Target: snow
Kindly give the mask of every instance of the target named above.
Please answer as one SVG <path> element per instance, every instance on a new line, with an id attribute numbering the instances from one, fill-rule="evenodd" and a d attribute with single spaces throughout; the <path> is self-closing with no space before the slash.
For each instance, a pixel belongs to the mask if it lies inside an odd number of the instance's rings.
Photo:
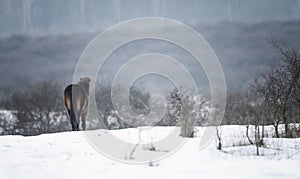
<path id="1" fill-rule="evenodd" d="M 1 110 L 0 108 L 0 135 L 6 134 L 5 131 L 6 130 L 13 130 L 13 129 L 17 122 L 17 119 L 15 115 L 14 116 L 15 111 Z"/>
<path id="2" fill-rule="evenodd" d="M 15 113 L 15 111 L 3 110 L 0 109 L 0 120 L 4 120 L 10 123 L 14 123 L 18 120 L 17 119 L 13 113 Z"/>
<path id="3" fill-rule="evenodd" d="M 198 137 L 188 139 L 184 146 L 168 157 L 160 161 L 147 163 L 142 165 L 135 165 L 118 162 L 105 157 L 92 147 L 81 132 L 67 132 L 51 134 L 45 134 L 31 137 L 15 136 L 0 136 L 0 179 L 20 178 L 24 179 L 45 178 L 132 178 L 208 178 L 300 178 L 300 173 L 299 169 L 300 165 L 300 139 L 282 139 L 266 138 L 266 148 L 261 148 L 261 152 L 264 156 L 255 156 L 256 147 L 248 145 L 237 146 L 238 143 L 245 144 L 240 141 L 243 137 L 245 126 L 222 126 L 221 133 L 224 144 L 223 151 L 218 151 L 214 140 L 204 149 L 200 151 L 199 147 L 201 132 L 206 127 L 198 127 Z M 160 139 L 175 128 L 173 127 L 155 127 L 146 132 L 142 137 L 142 141 L 145 143 Z M 132 142 L 136 142 L 139 129 L 109 130 L 115 136 L 122 136 L 122 140 Z M 96 130 L 90 132 L 102 134 L 109 132 L 104 130 Z M 270 125 L 266 130 L 272 130 Z"/>

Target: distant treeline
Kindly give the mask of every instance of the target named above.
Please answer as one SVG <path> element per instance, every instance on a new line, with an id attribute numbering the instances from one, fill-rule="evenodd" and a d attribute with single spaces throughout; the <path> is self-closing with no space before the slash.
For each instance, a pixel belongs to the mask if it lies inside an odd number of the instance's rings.
<path id="1" fill-rule="evenodd" d="M 274 39 L 283 43 L 290 47 L 300 48 L 300 21 L 282 22 L 276 21 L 269 22 L 252 24 L 236 23 L 230 23 L 226 22 L 208 26 L 198 25 L 193 27 L 205 37 L 215 51 L 222 65 L 224 70 L 228 88 L 231 89 L 238 87 L 244 87 L 250 75 L 254 75 L 259 70 L 263 70 L 268 67 L 274 65 L 279 61 L 275 51 L 267 41 Z M 66 84 L 70 81 L 72 81 L 72 77 L 77 60 L 84 49 L 97 33 L 78 33 L 69 35 L 61 35 L 41 36 L 37 37 L 31 36 L 15 35 L 0 39 L 0 82 L 0 88 L 13 87 L 23 87 L 29 84 L 41 81 L 45 79 L 59 82 L 61 84 Z M 169 48 L 164 44 L 154 44 L 156 49 L 159 53 L 182 54 L 176 50 Z M 144 48 L 152 48 L 151 43 L 146 42 L 131 46 L 126 52 L 134 51 L 143 52 Z M 121 60 L 122 56 L 118 56 L 116 60 Z"/>

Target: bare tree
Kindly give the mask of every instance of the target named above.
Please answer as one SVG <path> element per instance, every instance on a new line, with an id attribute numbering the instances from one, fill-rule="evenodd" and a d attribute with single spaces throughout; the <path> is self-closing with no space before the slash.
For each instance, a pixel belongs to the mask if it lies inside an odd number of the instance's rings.
<path id="1" fill-rule="evenodd" d="M 246 126 L 246 136 L 250 144 L 254 144 L 252 140 L 249 135 L 249 125 L 254 124 L 253 121 L 253 106 L 254 104 L 250 96 L 248 91 L 242 91 L 241 89 L 238 91 L 229 93 L 228 95 L 226 108 L 225 113 L 225 117 L 224 115 L 225 120 L 222 124 L 236 124 L 240 125 L 242 124 Z"/>
<path id="2" fill-rule="evenodd" d="M 218 150 L 222 150 L 222 137 L 221 133 L 222 129 L 220 126 L 220 125 L 217 121 L 213 120 L 215 121 L 208 121 L 210 122 L 209 125 L 214 125 L 216 128 L 217 142 L 218 144 L 217 143 L 217 148 Z M 214 116 L 213 117 L 213 119 L 217 119 L 223 117 L 221 116 L 222 114 L 222 107 L 220 105 L 222 104 L 218 104 L 213 108 L 212 109 L 210 115 Z"/>
<path id="3" fill-rule="evenodd" d="M 111 93 L 112 88 L 111 87 L 111 83 L 107 80 L 102 80 L 98 85 L 96 89 L 95 95 L 96 99 L 96 103 L 98 110 L 106 128 L 111 129 L 117 129 L 129 127 L 130 126 L 118 117 L 120 116 L 117 115 L 119 111 L 116 110 L 112 104 Z M 141 89 L 141 88 L 136 86 L 132 86 L 129 92 L 129 96 L 124 98 L 120 96 L 119 99 L 129 99 L 129 103 L 133 112 L 141 116 L 148 114 L 151 110 L 149 105 L 150 93 L 146 90 Z M 118 87 L 114 90 L 118 90 L 115 94 L 124 94 L 120 92 L 118 93 L 118 91 L 120 91 L 125 90 L 123 86 L 122 85 L 118 85 Z M 131 124 L 135 124 L 134 123 L 139 120 L 133 119 Z M 98 120 L 100 119 L 96 119 L 94 120 Z"/>
<path id="4" fill-rule="evenodd" d="M 124 128 L 125 126 L 124 127 L 125 124 L 115 115 L 116 113 L 113 106 L 111 96 L 111 89 L 110 82 L 108 81 L 101 81 L 103 82 L 99 83 L 95 91 L 95 93 L 96 103 L 98 111 L 94 111 L 97 112 L 98 112 L 102 119 L 94 119 L 97 120 L 102 120 L 105 126 L 105 128 L 111 129 L 115 129 Z M 91 127 L 94 128 L 98 128 L 95 126 Z M 97 122 L 93 122 L 96 124 L 97 126 Z M 101 127 L 103 126 L 99 126 L 97 127 Z"/>
<path id="5" fill-rule="evenodd" d="M 280 107 L 280 97 L 284 94 L 282 94 L 277 80 L 278 76 L 277 69 L 275 68 L 271 68 L 271 69 L 260 76 L 260 78 L 255 79 L 253 83 L 251 85 L 251 89 L 257 96 L 259 98 L 262 100 L 262 104 L 266 110 L 265 112 L 267 113 L 266 120 L 268 120 L 267 118 L 271 119 L 272 121 L 272 125 L 274 126 L 275 130 L 276 137 L 279 137 L 279 133 L 278 128 L 279 125 L 281 120 L 279 115 Z"/>
<path id="6" fill-rule="evenodd" d="M 221 132 L 218 126 L 216 126 L 216 132 L 218 144 L 217 147 L 218 150 L 222 150 L 222 143 Z"/>
<path id="7" fill-rule="evenodd" d="M 170 93 L 167 98 L 168 100 L 168 117 L 171 124 L 175 123 L 177 125 L 182 128 L 181 129 L 181 136 L 186 137 L 194 137 L 194 128 L 202 117 L 201 114 L 202 108 L 203 108 L 206 101 L 198 94 L 194 94 L 191 90 L 184 88 L 186 87 L 181 87 L 180 89 L 176 88 L 172 91 Z"/>
<path id="8" fill-rule="evenodd" d="M 261 74 L 259 78 L 255 79 L 251 86 L 252 90 L 262 99 L 269 115 L 267 116 L 274 121 L 272 123 L 275 128 L 275 132 L 277 137 L 279 137 L 278 127 L 281 122 L 285 125 L 285 137 L 291 137 L 291 134 L 289 130 L 290 117 L 287 116 L 295 107 L 299 101 L 298 91 L 299 87 L 300 79 L 300 54 L 297 50 L 290 48 L 284 48 L 276 42 L 272 42 L 273 46 L 278 50 L 282 58 L 282 60 L 280 64 Z"/>
<path id="9" fill-rule="evenodd" d="M 167 123 L 171 125 L 175 125 L 180 118 L 181 104 L 181 96 L 180 92 L 178 88 L 174 88 L 168 95 L 167 97 L 168 101 L 167 107 L 168 109 L 167 119 L 164 119 L 165 123 Z"/>
<path id="10" fill-rule="evenodd" d="M 182 94 L 181 95 L 181 106 L 180 117 L 178 121 L 177 121 L 181 128 L 181 136 L 186 137 L 193 137 L 194 135 L 194 126 L 196 125 L 197 115 L 197 111 L 195 110 L 198 110 L 196 106 L 197 105 L 197 101 L 192 98 L 194 97 L 190 95 L 186 93 Z"/>
<path id="11" fill-rule="evenodd" d="M 253 114 L 252 119 L 253 117 L 252 121 L 254 124 L 255 129 L 254 134 L 256 150 L 256 154 L 259 155 L 260 155 L 259 148 L 263 146 L 264 144 L 264 132 L 265 120 L 269 114 L 266 111 L 260 100 L 257 100 L 253 102 L 252 109 L 253 107 L 252 114 Z"/>
<path id="12" fill-rule="evenodd" d="M 285 133 L 286 137 L 291 137 L 291 133 L 289 131 L 289 125 L 290 121 L 288 117 L 287 116 L 288 111 L 292 109 L 295 105 L 299 105 L 299 101 L 300 97 L 298 96 L 298 92 L 300 84 L 300 51 L 292 48 L 283 48 L 279 43 L 273 42 L 273 46 L 278 50 L 282 57 L 282 62 L 279 67 L 278 72 L 279 70 L 279 78 L 282 82 L 278 84 L 282 84 L 281 89 L 282 90 L 284 94 L 280 101 L 282 106 L 281 109 L 281 115 L 283 122 L 285 126 Z"/>

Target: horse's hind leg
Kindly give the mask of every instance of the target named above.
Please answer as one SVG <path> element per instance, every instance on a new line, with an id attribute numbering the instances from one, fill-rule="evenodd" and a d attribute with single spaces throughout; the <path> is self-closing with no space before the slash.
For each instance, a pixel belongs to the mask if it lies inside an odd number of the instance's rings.
<path id="1" fill-rule="evenodd" d="M 79 125 L 77 121 L 75 120 L 71 120 L 72 127 L 72 131 L 79 131 Z"/>
<path id="2" fill-rule="evenodd" d="M 73 116 L 70 110 L 68 109 L 67 108 L 68 115 L 69 115 L 72 128 L 72 131 L 74 131 L 76 124 L 74 124 L 73 120 L 74 122 L 73 117 Z"/>
<path id="3" fill-rule="evenodd" d="M 78 131 L 79 129 L 79 125 L 76 119 L 76 117 L 75 113 L 70 111 L 71 112 L 67 111 L 69 112 L 70 120 L 72 127 L 72 131 Z"/>
<path id="4" fill-rule="evenodd" d="M 70 122 L 71 120 L 72 130 L 73 131 L 78 131 L 78 124 L 76 120 L 71 117 Z"/>
<path id="5" fill-rule="evenodd" d="M 87 111 L 83 111 L 81 115 L 82 129 L 83 130 L 87 129 L 86 128 L 86 123 Z"/>

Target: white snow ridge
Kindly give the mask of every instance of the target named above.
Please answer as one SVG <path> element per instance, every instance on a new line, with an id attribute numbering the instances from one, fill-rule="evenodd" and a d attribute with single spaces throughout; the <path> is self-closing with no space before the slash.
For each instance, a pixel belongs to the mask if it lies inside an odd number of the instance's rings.
<path id="1" fill-rule="evenodd" d="M 223 147 L 222 151 L 216 150 L 216 144 L 213 140 L 209 146 L 202 150 L 199 149 L 199 144 L 202 137 L 190 138 L 182 148 L 169 157 L 163 160 L 141 165 L 136 165 L 121 163 L 107 158 L 98 152 L 89 144 L 84 136 L 81 132 L 67 132 L 51 134 L 45 134 L 31 137 L 15 136 L 0 136 L 0 179 L 20 178 L 24 179 L 45 178 L 126 178 L 134 179 L 147 178 L 193 178 L 197 179 L 204 178 L 300 178 L 300 139 L 283 139 L 265 138 L 266 145 L 260 149 L 261 156 L 255 156 L 256 147 L 251 145 L 246 145 L 247 141 L 241 141 L 242 136 L 238 136 L 245 127 L 243 126 L 222 126 Z M 115 136 L 131 136 L 133 129 L 110 130 Z M 171 127 L 157 127 L 155 138 L 160 138 L 160 135 L 164 136 Z M 103 130 L 93 131 L 100 134 L 109 131 Z M 197 127 L 198 135 L 204 127 Z M 145 137 L 153 138 L 148 133 Z M 158 152 L 154 150 L 151 152 Z"/>

